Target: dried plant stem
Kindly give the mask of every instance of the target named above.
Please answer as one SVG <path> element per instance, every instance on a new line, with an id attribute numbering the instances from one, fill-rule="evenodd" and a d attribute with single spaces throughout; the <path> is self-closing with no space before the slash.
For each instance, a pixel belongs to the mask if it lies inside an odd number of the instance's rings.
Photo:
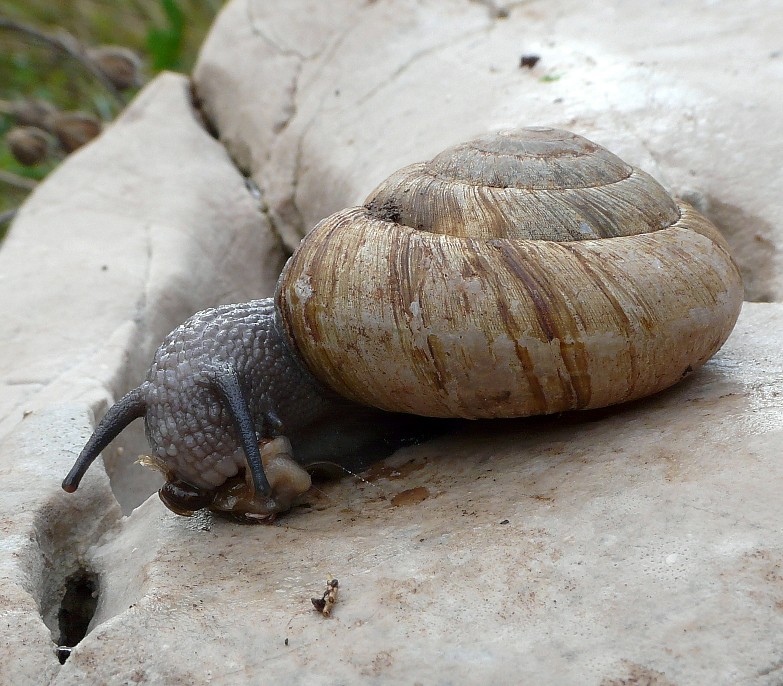
<path id="1" fill-rule="evenodd" d="M 12 20 L 0 17 L 0 29 L 4 29 L 17 32 L 39 41 L 65 54 L 75 60 L 94 76 L 108 91 L 121 107 L 125 107 L 126 101 L 122 94 L 117 90 L 108 78 L 87 55 L 81 44 L 71 35 L 63 31 L 57 36 L 44 33 L 29 25 L 20 23 Z"/>
<path id="2" fill-rule="evenodd" d="M 37 186 L 38 182 L 32 179 L 25 177 L 0 169 L 0 182 L 19 188 L 27 190 L 32 190 Z"/>

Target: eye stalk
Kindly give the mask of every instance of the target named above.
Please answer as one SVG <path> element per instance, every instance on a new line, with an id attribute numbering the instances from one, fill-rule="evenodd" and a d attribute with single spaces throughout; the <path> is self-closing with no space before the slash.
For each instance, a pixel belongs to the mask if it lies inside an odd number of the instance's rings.
<path id="1" fill-rule="evenodd" d="M 238 438 L 242 446 L 253 485 L 254 491 L 268 496 L 271 492 L 271 487 L 264 471 L 253 419 L 242 389 L 236 368 L 226 365 L 212 375 L 210 380 L 224 402 L 230 416 Z M 273 415 L 278 425 L 282 424 L 277 416 Z"/>
<path id="2" fill-rule="evenodd" d="M 67 492 L 74 492 L 92 462 L 134 419 L 143 418 L 151 452 L 140 457 L 139 463 L 161 473 L 166 481 L 159 495 L 168 508 L 182 515 L 204 508 L 245 521 L 270 521 L 273 515 L 286 510 L 311 486 L 305 467 L 311 463 L 332 462 L 354 466 L 385 457 L 407 439 L 419 434 L 418 424 L 380 411 L 352 403 L 320 385 L 290 349 L 276 318 L 272 299 L 266 299 L 211 308 L 197 313 L 169 334 L 156 352 L 144 383 L 119 400 L 98 424 L 62 485 Z"/>
<path id="3" fill-rule="evenodd" d="M 68 474 L 62 482 L 62 489 L 71 494 L 76 491 L 86 471 L 102 451 L 134 420 L 145 416 L 147 408 L 145 393 L 145 385 L 143 384 L 129 392 L 110 408 L 96 428 Z"/>

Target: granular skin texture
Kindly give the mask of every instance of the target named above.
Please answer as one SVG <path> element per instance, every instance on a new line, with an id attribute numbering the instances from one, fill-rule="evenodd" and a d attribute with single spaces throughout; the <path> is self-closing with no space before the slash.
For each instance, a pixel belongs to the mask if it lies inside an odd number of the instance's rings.
<path id="1" fill-rule="evenodd" d="M 306 446 L 313 428 L 339 421 L 354 409 L 360 416 L 368 410 L 340 398 L 320 385 L 296 358 L 288 345 L 276 315 L 272 298 L 208 309 L 197 313 L 168 335 L 157 352 L 142 388 L 146 399 L 146 432 L 153 454 L 162 460 L 177 477 L 201 488 L 215 488 L 246 466 L 244 454 L 237 440 L 231 418 L 209 379 L 232 366 L 236 371 L 259 437 L 269 437 L 283 433 L 291 439 L 297 459 L 306 462 L 313 449 Z M 270 411 L 282 421 L 282 428 L 276 429 L 265 419 Z M 330 440 L 327 432 L 321 454 L 328 458 Z"/>

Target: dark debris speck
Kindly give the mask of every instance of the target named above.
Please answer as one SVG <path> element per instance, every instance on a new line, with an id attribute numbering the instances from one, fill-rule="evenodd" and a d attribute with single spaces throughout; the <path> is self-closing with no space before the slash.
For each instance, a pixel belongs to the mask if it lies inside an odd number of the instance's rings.
<path id="1" fill-rule="evenodd" d="M 531 69 L 540 61 L 541 57 L 536 54 L 523 54 L 520 59 L 520 68 L 524 68 Z"/>

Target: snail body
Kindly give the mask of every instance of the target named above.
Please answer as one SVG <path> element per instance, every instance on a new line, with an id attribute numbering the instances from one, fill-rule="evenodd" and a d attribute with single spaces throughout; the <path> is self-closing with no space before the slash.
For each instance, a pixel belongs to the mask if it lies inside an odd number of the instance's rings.
<path id="1" fill-rule="evenodd" d="M 339 463 L 347 448 L 387 441 L 399 421 L 376 410 L 434 417 L 494 418 L 524 416 L 607 406 L 659 392 L 706 362 L 726 340 L 738 316 L 743 294 L 739 272 L 719 231 L 692 208 L 671 198 L 652 178 L 582 137 L 552 129 L 528 129 L 486 136 L 445 151 L 429 162 L 404 168 L 379 185 L 362 207 L 346 209 L 322 220 L 303 241 L 281 274 L 273 306 L 269 300 L 226 308 L 221 323 L 205 327 L 193 322 L 165 341 L 131 415 L 146 417 L 148 437 L 168 481 L 212 492 L 247 466 L 253 491 L 272 492 L 251 445 L 283 434 L 292 440 L 291 464 L 308 465 L 319 452 L 319 431 L 325 427 L 344 440 L 331 451 L 320 447 L 327 460 Z M 186 391 L 176 390 L 178 402 L 164 401 L 151 410 L 158 388 L 187 388 L 200 377 L 198 409 Z M 212 435 L 212 452 L 194 451 L 193 432 Z M 73 487 L 89 462 L 81 456 L 63 487 Z M 203 354 L 197 363 L 190 356 L 196 338 Z M 92 460 L 103 437 L 83 452 Z M 260 314 L 243 329 L 250 310 Z"/>

